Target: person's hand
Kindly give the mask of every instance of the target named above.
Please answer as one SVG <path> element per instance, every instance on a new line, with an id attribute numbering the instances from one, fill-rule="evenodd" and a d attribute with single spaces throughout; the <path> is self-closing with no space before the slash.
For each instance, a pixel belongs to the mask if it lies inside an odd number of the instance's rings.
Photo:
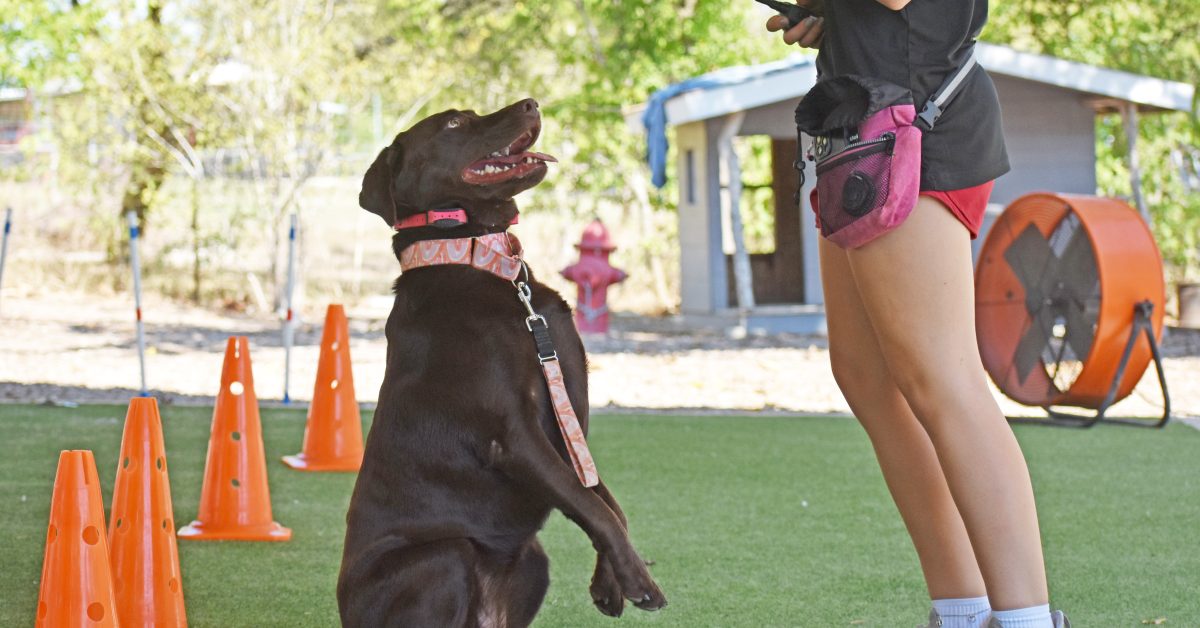
<path id="1" fill-rule="evenodd" d="M 806 18 L 783 34 L 783 41 L 787 44 L 796 44 L 803 47 L 812 48 L 819 48 L 824 32 L 824 18 L 814 15 Z M 768 20 L 766 24 L 767 30 L 773 32 L 784 30 L 787 26 L 787 19 L 781 15 L 775 15 Z M 820 13 L 822 8 L 819 2 L 812 0 L 796 0 L 797 4 Z"/>

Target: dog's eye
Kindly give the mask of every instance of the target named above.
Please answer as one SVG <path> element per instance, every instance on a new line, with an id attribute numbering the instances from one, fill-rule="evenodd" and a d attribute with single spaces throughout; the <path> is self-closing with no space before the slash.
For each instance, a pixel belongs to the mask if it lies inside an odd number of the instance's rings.
<path id="1" fill-rule="evenodd" d="M 450 119 L 446 124 L 446 129 L 452 129 L 460 127 L 463 123 L 462 119 L 458 117 Z"/>

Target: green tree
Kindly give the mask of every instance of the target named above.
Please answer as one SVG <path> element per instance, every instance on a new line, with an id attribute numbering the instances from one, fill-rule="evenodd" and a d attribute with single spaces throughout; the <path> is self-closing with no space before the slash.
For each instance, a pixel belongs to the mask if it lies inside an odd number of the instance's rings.
<path id="1" fill-rule="evenodd" d="M 79 89 L 70 97 L 54 99 L 56 140 L 64 157 L 62 177 L 69 185 L 92 192 L 98 206 L 111 208 L 112 215 L 96 217 L 113 259 L 121 256 L 122 230 L 115 228 L 119 217 L 133 210 L 144 229 L 162 202 L 161 192 L 168 178 L 176 174 L 191 179 L 193 298 L 200 297 L 199 182 L 208 176 L 205 156 L 216 149 L 241 154 L 237 172 L 224 172 L 252 180 L 256 205 L 276 245 L 270 275 L 278 288 L 282 222 L 307 181 L 337 144 L 337 103 L 360 98 L 360 65 L 353 45 L 361 24 L 370 24 L 371 5 L 366 2 L 246 2 L 223 0 L 197 3 L 178 0 L 96 0 L 83 7 L 45 10 L 56 16 L 78 11 L 102 17 L 80 32 L 68 29 L 76 48 L 73 54 L 47 57 L 41 79 L 44 83 L 74 71 L 79 77 Z M 31 32 L 13 36 L 32 46 Z M 52 39 L 63 35 L 57 30 L 40 35 Z"/>
<path id="2" fill-rule="evenodd" d="M 645 101 L 652 92 L 669 84 L 722 67 L 770 60 L 792 52 L 762 31 L 762 15 L 751 2 L 733 4 L 709 0 L 503 0 L 496 2 L 391 0 L 379 20 L 383 34 L 369 48 L 372 57 L 390 67 L 407 68 L 396 75 L 382 75 L 381 93 L 399 95 L 405 109 L 416 105 L 419 109 L 396 116 L 406 123 L 416 114 L 453 106 L 488 111 L 528 95 L 540 101 L 548 130 L 542 146 L 561 158 L 550 193 L 540 195 L 532 211 L 567 211 L 586 217 L 604 205 L 620 207 L 642 227 L 626 258 L 656 278 L 654 285 L 661 304 L 670 306 L 676 297 L 668 287 L 663 261 L 672 258 L 674 189 L 652 190 L 643 163 L 645 139 L 627 129 L 623 115 L 625 108 Z M 428 77 L 414 83 L 409 72 Z"/>
<path id="3" fill-rule="evenodd" d="M 1152 0 L 1134 3 L 1106 0 L 1088 2 L 1049 0 L 1021 0 L 993 4 L 991 20 L 984 34 L 986 39 L 1037 53 L 1189 83 L 1200 87 L 1200 0 Z M 1200 270 L 1200 184 L 1195 183 L 1200 163 L 1200 122 L 1195 114 L 1172 113 L 1140 116 L 1138 152 L 1145 199 L 1150 210 L 1157 240 L 1176 280 L 1194 277 Z M 1119 115 L 1102 115 L 1097 122 L 1098 185 L 1102 194 L 1127 197 L 1131 194 L 1127 159 L 1129 148 Z"/>
<path id="4" fill-rule="evenodd" d="M 82 75 L 82 66 L 70 67 L 70 62 L 77 60 L 78 51 L 87 33 L 94 29 L 100 14 L 92 6 L 78 7 L 78 0 L 0 0 L 0 86 L 41 86 L 49 79 L 61 80 Z"/>

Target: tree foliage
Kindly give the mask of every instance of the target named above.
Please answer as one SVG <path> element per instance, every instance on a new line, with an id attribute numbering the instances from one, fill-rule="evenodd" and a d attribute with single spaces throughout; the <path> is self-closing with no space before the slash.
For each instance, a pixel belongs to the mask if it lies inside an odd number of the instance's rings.
<path id="1" fill-rule="evenodd" d="M 76 2 L 67 0 L 49 1 L 13 0 L 0 0 L 0 86 L 40 85 L 48 81 L 68 79 L 81 73 L 82 67 L 70 65 L 78 60 L 77 52 L 82 42 L 98 21 L 99 14 L 93 6 L 78 7 Z"/>
<path id="2" fill-rule="evenodd" d="M 794 52 L 761 29 L 762 11 L 748 0 L 294 0 L 0 0 L 0 84 L 19 84 L 38 89 L 73 78 L 81 85 L 75 96 L 59 99 L 54 137 L 64 152 L 59 176 L 93 195 L 110 218 L 130 208 L 152 218 L 165 178 L 235 177 L 250 181 L 264 227 L 276 229 L 315 171 L 339 167 L 330 157 L 359 155 L 347 171 L 359 173 L 390 136 L 432 111 L 453 107 L 488 111 L 529 95 L 541 101 L 547 129 L 541 146 L 561 159 L 553 186 L 536 196 L 535 208 L 586 215 L 614 206 L 638 218 L 645 228 L 632 247 L 648 265 L 665 257 L 674 201 L 671 187 L 660 193 L 650 188 L 642 164 L 644 139 L 626 129 L 622 111 L 670 83 L 728 65 L 761 62 Z M 985 39 L 1026 50 L 1196 84 L 1200 82 L 1200 0 L 1095 1 L 1015 0 L 994 3 Z M 1162 249 L 1177 268 L 1195 267 L 1200 215 L 1196 177 L 1200 128 L 1194 115 L 1143 115 L 1140 150 L 1147 196 Z M 1098 121 L 1099 180 L 1102 193 L 1128 195 L 1125 137 L 1115 116 Z"/>
<path id="3" fill-rule="evenodd" d="M 985 39 L 1033 52 L 1200 86 L 1200 0 L 1148 0 L 1140 2 L 1101 0 L 1086 2 L 1051 0 L 1018 0 L 992 4 L 991 20 L 985 32 Z M 1156 238 L 1177 279 L 1190 278 L 1200 271 L 1200 121 L 1195 114 L 1167 113 L 1140 116 L 1138 146 L 1144 193 L 1153 218 Z M 1097 120 L 1098 185 L 1102 194 L 1127 197 L 1131 194 L 1127 158 L 1129 148 L 1119 115 L 1106 115 Z"/>

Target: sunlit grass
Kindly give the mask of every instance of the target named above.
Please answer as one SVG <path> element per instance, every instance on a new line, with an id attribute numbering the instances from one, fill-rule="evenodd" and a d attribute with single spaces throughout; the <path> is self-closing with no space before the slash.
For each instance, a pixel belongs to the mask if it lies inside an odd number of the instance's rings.
<path id="1" fill-rule="evenodd" d="M 852 420 L 833 418 L 785 418 L 600 416 L 594 422 L 591 442 L 601 472 L 630 516 L 632 536 L 670 600 L 670 606 L 655 615 L 629 608 L 621 620 L 606 619 L 592 608 L 587 591 L 594 555 L 582 531 L 556 514 L 541 536 L 552 563 L 552 585 L 537 626 L 604 626 L 652 624 L 683 627 L 772 626 L 911 626 L 923 619 L 928 604 L 913 550 L 883 485 L 867 439 Z M 1174 626 L 1200 625 L 1200 535 L 1200 433 L 1180 425 L 1157 431 L 1104 426 L 1088 431 L 1018 427 L 1038 492 L 1054 606 L 1067 609 L 1078 626 L 1128 626 L 1163 616 Z M 291 543 L 179 543 L 190 626 L 337 626 L 334 591 L 352 475 L 299 473 L 285 468 L 277 459 L 300 448 L 303 412 L 266 410 L 263 415 L 275 518 L 295 531 Z M 0 626 L 32 624 L 52 485 L 59 449 L 93 448 L 108 503 L 125 408 L 0 406 L 0 566 Z M 188 522 L 196 515 L 211 409 L 165 407 L 163 412 L 177 522 Z"/>

